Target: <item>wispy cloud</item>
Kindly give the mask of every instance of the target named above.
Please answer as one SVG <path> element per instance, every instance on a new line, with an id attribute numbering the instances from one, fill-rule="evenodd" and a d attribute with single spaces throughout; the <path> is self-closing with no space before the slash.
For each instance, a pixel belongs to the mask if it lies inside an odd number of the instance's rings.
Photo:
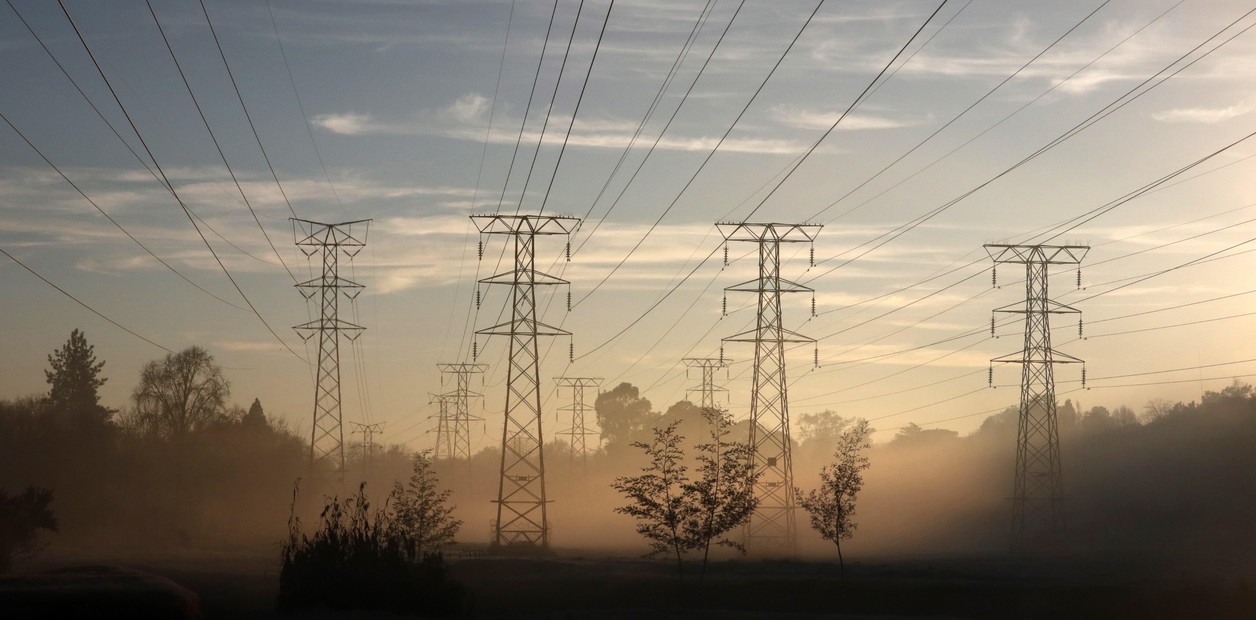
<path id="1" fill-rule="evenodd" d="M 1254 107 L 1252 101 L 1246 101 L 1219 108 L 1199 107 L 1176 108 L 1152 114 L 1152 118 L 1157 121 L 1173 123 L 1188 123 L 1215 124 L 1247 114 L 1252 111 Z"/>

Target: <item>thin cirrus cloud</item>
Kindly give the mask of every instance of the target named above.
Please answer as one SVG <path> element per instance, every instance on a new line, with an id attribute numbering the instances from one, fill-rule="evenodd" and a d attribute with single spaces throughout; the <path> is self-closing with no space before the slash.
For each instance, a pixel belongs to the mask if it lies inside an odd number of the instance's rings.
<path id="1" fill-rule="evenodd" d="M 1178 123 L 1217 124 L 1249 113 L 1255 107 L 1251 101 L 1245 101 L 1228 106 L 1218 108 L 1202 107 L 1194 107 L 1176 108 L 1151 114 L 1153 119 L 1161 122 Z"/>

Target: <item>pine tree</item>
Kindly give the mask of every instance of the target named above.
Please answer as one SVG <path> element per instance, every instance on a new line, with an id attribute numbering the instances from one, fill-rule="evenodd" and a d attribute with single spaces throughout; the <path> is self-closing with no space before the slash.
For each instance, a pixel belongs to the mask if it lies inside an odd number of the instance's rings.
<path id="1" fill-rule="evenodd" d="M 262 428 L 267 426 L 267 420 L 259 398 L 255 398 L 247 413 L 241 419 L 241 425 L 250 428 Z"/>
<path id="2" fill-rule="evenodd" d="M 98 376 L 106 362 L 96 360 L 93 346 L 88 344 L 84 333 L 75 328 L 64 346 L 47 357 L 51 368 L 45 371 L 46 380 L 50 385 L 48 400 L 54 412 L 76 424 L 103 424 L 111 414 L 110 410 L 99 405 L 98 389 L 105 384 L 106 378 Z"/>

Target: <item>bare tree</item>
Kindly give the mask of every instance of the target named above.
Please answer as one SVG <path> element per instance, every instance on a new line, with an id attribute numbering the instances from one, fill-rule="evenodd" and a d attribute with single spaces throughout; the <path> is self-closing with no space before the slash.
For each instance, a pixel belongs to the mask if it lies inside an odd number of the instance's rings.
<path id="1" fill-rule="evenodd" d="M 840 542 L 851 537 L 857 525 L 853 520 L 856 499 L 863 486 L 863 471 L 869 467 L 869 461 L 864 451 L 870 447 L 871 430 L 867 421 L 860 419 L 844 430 L 839 436 L 833 463 L 824 466 L 820 472 L 821 485 L 818 490 L 812 490 L 805 494 L 799 489 L 793 489 L 799 504 L 809 513 L 811 525 L 824 539 L 832 541 L 837 546 L 840 576 L 844 577 L 844 561 Z"/>
<path id="2" fill-rule="evenodd" d="M 703 550 L 700 584 L 704 579 L 712 543 L 729 547 L 745 553 L 744 545 L 722 536 L 746 522 L 758 506 L 754 491 L 754 484 L 758 477 L 753 467 L 752 452 L 748 443 L 728 441 L 733 420 L 727 411 L 707 407 L 701 413 L 709 424 L 710 442 L 696 445 L 699 478 L 683 486 L 685 501 L 693 506 L 691 518 L 686 521 L 683 528 L 687 546 Z"/>
<path id="3" fill-rule="evenodd" d="M 396 516 L 395 523 L 407 535 L 405 539 L 411 541 L 413 556 L 420 559 L 426 555 L 437 552 L 443 547 L 453 543 L 463 521 L 451 517 L 456 506 L 447 504 L 452 492 L 448 490 L 439 490 L 438 480 L 432 467 L 430 451 L 424 451 L 414 455 L 412 462 L 412 474 L 406 485 L 396 482 L 391 499 L 395 505 Z"/>
<path id="4" fill-rule="evenodd" d="M 682 447 L 683 437 L 677 433 L 678 421 L 661 428 L 654 428 L 652 443 L 632 442 L 632 446 L 642 449 L 650 460 L 639 476 L 617 477 L 611 485 L 614 489 L 624 494 L 630 503 L 625 506 L 615 508 L 616 512 L 637 518 L 636 531 L 648 540 L 651 550 L 646 557 L 670 554 L 675 556 L 679 574 L 683 581 L 682 555 L 691 545 L 683 530 L 684 524 L 695 517 L 694 504 L 686 501 L 684 490 L 688 480 Z"/>
<path id="5" fill-rule="evenodd" d="M 135 406 L 134 417 L 143 422 L 142 427 L 156 428 L 159 432 L 172 436 L 180 436 L 205 427 L 216 421 L 222 416 L 229 393 L 229 384 L 211 354 L 199 346 L 192 346 L 178 353 L 166 355 L 163 359 L 149 362 L 142 370 L 140 382 L 133 395 Z"/>

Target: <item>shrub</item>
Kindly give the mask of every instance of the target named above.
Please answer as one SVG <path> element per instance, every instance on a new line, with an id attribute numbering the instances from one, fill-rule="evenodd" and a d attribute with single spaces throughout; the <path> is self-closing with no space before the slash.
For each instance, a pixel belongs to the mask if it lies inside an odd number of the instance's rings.
<path id="1" fill-rule="evenodd" d="M 465 594 L 461 585 L 449 580 L 440 548 L 423 549 L 412 529 L 403 526 L 388 503 L 372 512 L 363 483 L 355 495 L 343 500 L 332 498 L 328 500 L 320 516 L 320 525 L 311 537 L 303 533 L 299 519 L 294 515 L 290 517 L 288 538 L 283 543 L 278 606 L 281 611 L 326 607 L 334 610 L 367 609 L 431 617 L 453 617 L 466 612 Z"/>
<path id="2" fill-rule="evenodd" d="M 52 490 L 29 485 L 22 493 L 11 496 L 4 490 L 0 490 L 0 574 L 7 572 L 15 555 L 33 552 L 34 548 L 38 529 L 57 531 L 57 521 L 50 507 L 52 500 Z"/>

